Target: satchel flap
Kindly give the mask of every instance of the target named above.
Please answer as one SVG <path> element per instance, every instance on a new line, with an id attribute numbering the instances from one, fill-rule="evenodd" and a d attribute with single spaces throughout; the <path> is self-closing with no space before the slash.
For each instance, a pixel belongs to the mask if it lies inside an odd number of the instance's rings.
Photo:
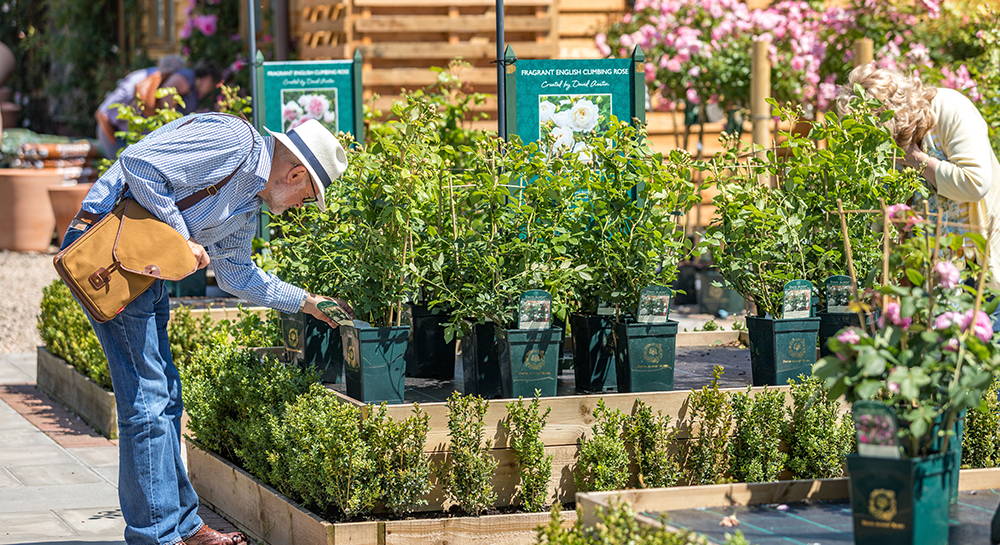
<path id="1" fill-rule="evenodd" d="M 138 274 L 168 280 L 180 280 L 197 270 L 197 261 L 186 241 L 176 230 L 157 218 L 133 200 L 127 198 L 114 249 L 114 256 L 124 270 Z"/>

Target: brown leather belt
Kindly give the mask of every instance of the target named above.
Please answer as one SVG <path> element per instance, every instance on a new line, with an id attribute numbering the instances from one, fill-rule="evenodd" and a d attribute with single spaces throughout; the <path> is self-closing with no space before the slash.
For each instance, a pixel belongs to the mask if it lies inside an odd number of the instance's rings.
<path id="1" fill-rule="evenodd" d="M 70 223 L 69 228 L 81 229 L 82 230 L 94 224 L 105 216 L 101 214 L 97 214 L 82 210 L 80 210 Z"/>

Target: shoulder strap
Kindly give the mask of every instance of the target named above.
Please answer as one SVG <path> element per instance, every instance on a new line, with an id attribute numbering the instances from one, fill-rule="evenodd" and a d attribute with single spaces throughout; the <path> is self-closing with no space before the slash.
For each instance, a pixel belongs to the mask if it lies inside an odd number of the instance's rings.
<path id="1" fill-rule="evenodd" d="M 183 211 L 193 206 L 208 197 L 217 194 L 233 177 L 244 165 L 252 153 L 252 149 L 245 157 L 243 161 L 235 168 L 233 172 L 217 183 L 202 189 L 176 202 L 178 210 Z M 222 115 L 229 115 L 238 119 L 249 125 L 243 118 L 229 114 Z M 180 125 L 178 128 L 182 127 L 196 120 L 192 119 Z"/>

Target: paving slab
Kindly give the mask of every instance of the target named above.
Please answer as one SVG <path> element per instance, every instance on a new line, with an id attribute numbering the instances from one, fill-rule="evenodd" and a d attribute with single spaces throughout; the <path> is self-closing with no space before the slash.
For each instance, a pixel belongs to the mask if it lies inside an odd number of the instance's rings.
<path id="1" fill-rule="evenodd" d="M 32 539 L 51 538 L 65 538 L 74 535 L 73 531 L 54 513 L 46 510 L 37 512 L 19 513 L 0 513 L 0 543 L 24 543 Z"/>
<path id="2" fill-rule="evenodd" d="M 39 486 L 72 485 L 105 482 L 102 477 L 85 466 L 75 461 L 73 463 L 63 464 L 29 465 L 14 466 L 7 468 L 12 475 L 26 486 Z"/>
<path id="3" fill-rule="evenodd" d="M 14 477 L 9 471 L 4 468 L 0 467 L 0 489 L 13 488 L 20 487 L 24 485 Z M 5 493 L 11 493 L 10 491 Z"/>
<path id="4" fill-rule="evenodd" d="M 124 535 L 125 523 L 120 508 L 116 506 L 88 509 L 76 509 L 58 510 L 54 513 L 76 533 L 82 536 L 95 535 Z"/>
<path id="5" fill-rule="evenodd" d="M 111 505 L 119 505 L 117 488 L 107 483 L 95 483 L 49 486 L 26 486 L 18 488 L 15 494 L 0 494 L 0 514 L 26 513 L 39 512 L 51 509 L 77 509 L 105 507 Z"/>
<path id="6" fill-rule="evenodd" d="M 65 450 L 54 444 L 47 445 L 35 445 L 29 448 L 21 446 L 6 446 L 0 447 L 0 466 L 14 467 L 24 465 L 61 464 L 76 462 Z"/>
<path id="7" fill-rule="evenodd" d="M 105 466 L 113 466 L 117 467 L 119 460 L 118 448 L 113 446 L 108 447 L 88 447 L 66 448 L 68 452 L 79 460 L 87 465 L 95 468 Z"/>

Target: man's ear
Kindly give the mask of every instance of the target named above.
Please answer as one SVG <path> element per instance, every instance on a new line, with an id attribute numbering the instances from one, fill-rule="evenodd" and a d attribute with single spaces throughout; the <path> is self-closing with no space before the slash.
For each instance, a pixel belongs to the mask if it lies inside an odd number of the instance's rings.
<path id="1" fill-rule="evenodd" d="M 307 169 L 302 165 L 296 165 L 290 169 L 286 175 L 285 180 L 286 183 L 292 186 L 298 185 L 309 179 L 309 174 Z"/>

